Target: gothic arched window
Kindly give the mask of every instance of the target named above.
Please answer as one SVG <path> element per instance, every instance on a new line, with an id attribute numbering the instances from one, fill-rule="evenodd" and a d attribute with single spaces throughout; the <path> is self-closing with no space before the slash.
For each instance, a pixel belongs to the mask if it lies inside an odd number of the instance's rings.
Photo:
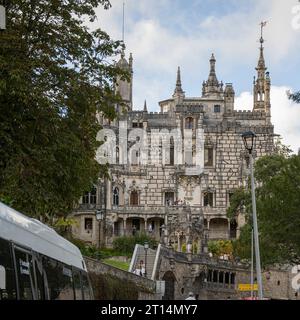
<path id="1" fill-rule="evenodd" d="M 119 206 L 119 190 L 116 186 L 113 191 L 113 205 L 115 206 Z"/>
<path id="2" fill-rule="evenodd" d="M 119 164 L 120 159 L 118 158 L 120 158 L 119 151 L 119 147 L 116 147 L 116 164 Z"/>

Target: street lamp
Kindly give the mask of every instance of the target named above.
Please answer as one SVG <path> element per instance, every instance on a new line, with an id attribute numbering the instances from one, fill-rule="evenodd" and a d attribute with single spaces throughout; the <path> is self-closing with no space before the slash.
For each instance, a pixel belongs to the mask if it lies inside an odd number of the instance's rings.
<path id="1" fill-rule="evenodd" d="M 250 159 L 251 184 L 252 203 L 253 215 L 253 226 L 254 238 L 255 252 L 256 264 L 256 268 L 258 287 L 258 291 L 259 299 L 262 300 L 263 298 L 263 291 L 262 282 L 261 269 L 260 256 L 259 245 L 258 228 L 256 208 L 255 190 L 255 186 L 253 164 L 253 152 L 255 140 L 256 136 L 254 132 L 250 131 L 242 133 L 242 137 L 245 148 L 248 150 Z"/>
<path id="2" fill-rule="evenodd" d="M 99 223 L 99 248 L 101 248 L 101 243 L 102 245 L 101 241 L 102 225 L 103 220 L 104 218 L 104 214 L 103 210 L 97 210 L 96 213 L 96 219 Z"/>
<path id="3" fill-rule="evenodd" d="M 144 243 L 145 257 L 145 277 L 147 277 L 147 252 L 149 248 L 149 246 L 148 242 L 146 242 Z"/>

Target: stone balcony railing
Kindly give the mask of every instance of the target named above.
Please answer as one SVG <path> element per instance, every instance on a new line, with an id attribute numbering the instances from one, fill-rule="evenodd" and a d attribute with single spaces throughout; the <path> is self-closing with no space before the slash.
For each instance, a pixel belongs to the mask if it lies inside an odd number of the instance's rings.
<path id="1" fill-rule="evenodd" d="M 119 206 L 117 207 L 113 207 L 110 211 L 121 214 L 145 214 L 164 215 L 166 212 L 166 207 L 164 206 Z"/>

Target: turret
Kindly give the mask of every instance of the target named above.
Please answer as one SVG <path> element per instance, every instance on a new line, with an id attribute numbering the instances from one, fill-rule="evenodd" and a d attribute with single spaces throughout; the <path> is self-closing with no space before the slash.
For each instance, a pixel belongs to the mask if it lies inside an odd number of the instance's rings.
<path id="1" fill-rule="evenodd" d="M 129 74 L 129 81 L 123 79 L 122 80 L 120 76 L 117 77 L 116 86 L 116 92 L 120 94 L 122 98 L 123 101 L 127 107 L 127 110 L 132 110 L 132 93 L 133 71 L 133 61 L 132 54 L 130 54 L 129 61 L 129 62 L 126 60 L 124 51 L 122 51 L 121 55 L 121 59 L 117 62 L 117 66 L 121 69 L 128 72 Z"/>
<path id="2" fill-rule="evenodd" d="M 210 70 L 208 80 L 202 84 L 202 96 L 205 97 L 219 98 L 221 94 L 222 92 L 223 94 L 223 83 L 219 83 L 218 79 L 217 78 L 215 68 L 216 60 L 214 56 L 214 54 L 212 54 L 210 61 Z"/>
<path id="3" fill-rule="evenodd" d="M 254 101 L 253 111 L 265 111 L 269 117 L 271 113 L 270 111 L 271 107 L 270 98 L 271 80 L 270 77 L 269 72 L 266 72 L 267 69 L 265 65 L 264 53 L 264 49 L 263 45 L 264 41 L 263 36 L 263 27 L 267 24 L 262 21 L 261 26 L 260 51 L 258 63 L 256 68 L 257 74 L 257 78 L 254 77 L 253 87 L 253 91 Z"/>
<path id="4" fill-rule="evenodd" d="M 235 92 L 231 83 L 226 83 L 225 89 L 224 92 L 225 111 L 225 113 L 229 113 L 233 112 L 234 108 Z"/>

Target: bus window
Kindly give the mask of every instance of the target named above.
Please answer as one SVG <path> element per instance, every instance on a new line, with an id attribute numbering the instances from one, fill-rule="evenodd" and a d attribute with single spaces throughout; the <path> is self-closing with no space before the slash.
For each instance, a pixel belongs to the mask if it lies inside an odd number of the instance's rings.
<path id="1" fill-rule="evenodd" d="M 37 259 L 37 256 L 35 256 L 34 262 L 34 266 L 36 278 L 36 287 L 37 299 L 40 300 L 44 300 L 45 298 L 45 291 L 44 284 L 43 269 L 41 261 Z"/>
<path id="2" fill-rule="evenodd" d="M 2 271 L 3 276 L 5 273 L 5 279 L 3 279 L 4 285 L 5 283 L 5 288 L 0 288 L 0 300 L 3 299 L 16 299 L 16 292 L 15 275 L 12 260 L 10 248 L 10 245 L 8 241 L 1 239 L 0 240 L 0 266 L 4 269 L 5 272 Z"/>
<path id="3" fill-rule="evenodd" d="M 18 279 L 19 299 L 24 300 L 33 300 L 34 298 L 33 291 L 34 293 L 33 287 L 34 289 L 33 282 L 33 270 L 32 257 L 29 253 L 22 251 L 21 251 L 16 248 L 15 249 L 15 259 L 17 275 Z"/>
<path id="4" fill-rule="evenodd" d="M 47 276 L 49 295 L 50 300 L 74 300 L 74 294 L 73 285 L 72 272 L 71 268 L 50 258 L 44 260 L 44 268 Z"/>
<path id="5" fill-rule="evenodd" d="M 80 277 L 80 272 L 76 270 L 73 269 L 73 277 L 75 293 L 75 299 L 78 300 L 83 300 L 82 289 Z"/>
<path id="6" fill-rule="evenodd" d="M 89 283 L 87 275 L 84 273 L 82 273 L 82 285 L 84 296 L 84 300 L 92 300 L 91 292 L 91 288 Z"/>

